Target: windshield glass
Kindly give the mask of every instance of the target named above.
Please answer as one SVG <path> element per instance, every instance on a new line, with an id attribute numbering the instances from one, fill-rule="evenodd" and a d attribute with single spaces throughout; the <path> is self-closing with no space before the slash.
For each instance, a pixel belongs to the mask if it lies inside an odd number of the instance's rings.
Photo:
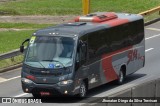
<path id="1" fill-rule="evenodd" d="M 28 50 L 26 55 L 25 62 L 27 64 L 36 67 L 51 68 L 60 67 L 64 67 L 71 66 L 72 64 L 73 59 L 72 58 L 74 49 L 74 45 L 75 43 L 74 39 L 70 37 L 66 37 L 48 36 L 39 36 L 37 37 L 33 36 L 30 41 L 29 44 Z"/>

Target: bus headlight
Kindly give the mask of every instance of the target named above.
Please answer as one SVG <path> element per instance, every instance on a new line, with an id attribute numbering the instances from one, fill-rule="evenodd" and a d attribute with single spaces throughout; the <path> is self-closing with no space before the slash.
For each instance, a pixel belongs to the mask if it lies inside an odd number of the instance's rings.
<path id="1" fill-rule="evenodd" d="M 73 80 L 64 80 L 66 81 L 62 81 L 57 84 L 61 85 L 67 85 L 73 83 Z"/>
<path id="2" fill-rule="evenodd" d="M 22 82 L 29 84 L 33 83 L 34 82 L 30 80 L 25 78 L 20 79 L 22 80 Z"/>

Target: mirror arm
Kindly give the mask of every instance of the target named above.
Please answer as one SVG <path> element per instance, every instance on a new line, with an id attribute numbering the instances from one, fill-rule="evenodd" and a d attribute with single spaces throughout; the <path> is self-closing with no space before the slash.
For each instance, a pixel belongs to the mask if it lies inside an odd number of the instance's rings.
<path id="1" fill-rule="evenodd" d="M 29 41 L 31 39 L 26 39 L 23 43 L 22 41 L 22 45 L 20 47 L 20 52 L 23 53 L 24 51 L 24 43 Z"/>
<path id="2" fill-rule="evenodd" d="M 29 41 L 31 39 L 27 39 L 21 43 L 23 44 L 21 45 L 24 45 L 24 43 Z"/>

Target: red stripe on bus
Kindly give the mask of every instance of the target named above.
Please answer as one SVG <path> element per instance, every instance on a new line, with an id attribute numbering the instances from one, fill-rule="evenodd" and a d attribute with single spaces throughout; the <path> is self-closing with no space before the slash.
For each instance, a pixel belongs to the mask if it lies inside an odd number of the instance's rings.
<path id="1" fill-rule="evenodd" d="M 117 18 L 117 15 L 115 13 L 111 12 L 109 13 L 107 13 L 102 15 L 98 17 L 99 16 L 94 16 L 92 22 L 94 22 L 98 23 L 103 22 Z"/>
<path id="2" fill-rule="evenodd" d="M 129 47 L 115 51 L 116 52 L 112 52 L 108 54 L 103 55 L 102 58 L 102 66 L 106 79 L 108 82 L 111 81 L 112 81 L 118 78 L 118 76 L 115 71 L 112 64 L 112 57 L 113 55 L 118 53 L 121 52 L 128 50 L 132 48 L 132 46 Z"/>
<path id="3" fill-rule="evenodd" d="M 79 16 L 74 19 L 75 22 L 79 22 L 80 16 Z"/>
<path id="4" fill-rule="evenodd" d="M 127 23 L 130 21 L 127 19 L 114 19 L 109 21 L 103 22 L 100 23 L 103 24 L 107 24 L 111 26 L 116 26 Z"/>

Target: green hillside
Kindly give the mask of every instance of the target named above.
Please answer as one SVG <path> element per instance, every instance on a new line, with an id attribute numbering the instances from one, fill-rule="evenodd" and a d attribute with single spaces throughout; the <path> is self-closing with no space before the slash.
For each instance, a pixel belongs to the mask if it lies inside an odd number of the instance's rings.
<path id="1" fill-rule="evenodd" d="M 0 2 L 0 15 L 58 15 L 77 14 L 82 14 L 82 0 L 13 0 L 15 1 L 4 2 Z M 149 9 L 160 5 L 160 0 L 91 0 L 91 12 L 102 11 L 110 11 L 123 12 L 134 13 L 138 13 Z"/>

